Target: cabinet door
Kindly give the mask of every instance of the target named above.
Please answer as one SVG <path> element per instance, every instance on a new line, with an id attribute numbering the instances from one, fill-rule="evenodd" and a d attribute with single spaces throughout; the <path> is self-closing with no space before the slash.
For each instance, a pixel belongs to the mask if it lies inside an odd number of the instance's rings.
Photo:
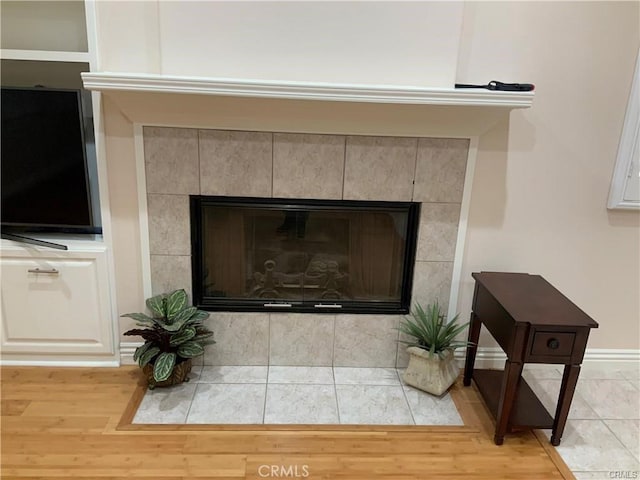
<path id="1" fill-rule="evenodd" d="M 54 256 L 39 255 L 35 257 L 2 257 L 2 273 L 1 300 L 2 306 L 2 350 L 6 353 L 87 353 L 100 354 L 113 352 L 113 343 L 109 318 L 108 292 L 100 292 L 109 284 L 106 280 L 106 269 L 100 253 L 61 259 Z"/>

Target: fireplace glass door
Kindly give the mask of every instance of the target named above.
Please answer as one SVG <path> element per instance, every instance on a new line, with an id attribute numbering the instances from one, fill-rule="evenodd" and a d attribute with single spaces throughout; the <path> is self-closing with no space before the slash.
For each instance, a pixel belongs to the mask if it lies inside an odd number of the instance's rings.
<path id="1" fill-rule="evenodd" d="M 266 310 L 309 311 L 336 311 L 366 313 L 406 313 L 409 306 L 417 227 L 418 204 L 408 203 L 266 199 L 193 196 L 191 200 L 194 301 L 201 308 L 213 310 L 247 311 Z"/>

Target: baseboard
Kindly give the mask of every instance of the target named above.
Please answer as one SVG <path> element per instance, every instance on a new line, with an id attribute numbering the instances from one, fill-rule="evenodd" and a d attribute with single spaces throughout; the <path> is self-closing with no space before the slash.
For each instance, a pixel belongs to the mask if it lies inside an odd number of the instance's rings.
<path id="1" fill-rule="evenodd" d="M 116 367 L 120 366 L 120 361 L 112 359 L 104 360 L 90 360 L 86 359 L 78 360 L 69 360 L 44 358 L 38 358 L 30 359 L 26 358 L 16 359 L 0 359 L 0 366 L 33 366 L 56 367 Z"/>
<path id="2" fill-rule="evenodd" d="M 634 349 L 587 349 L 584 356 L 583 365 L 588 364 L 597 364 L 604 367 L 609 366 L 618 367 L 640 365 L 640 350 Z M 499 369 L 503 368 L 506 357 L 502 350 L 498 347 L 480 347 L 476 354 L 476 368 L 494 368 Z M 123 365 L 134 365 L 133 354 L 136 348 L 142 344 L 142 342 L 122 342 L 120 345 L 120 363 Z M 457 350 L 455 356 L 461 367 L 464 363 L 465 355 L 465 350 Z"/>
<path id="3" fill-rule="evenodd" d="M 596 365 L 604 367 L 610 366 L 615 367 L 636 366 L 640 365 L 640 350 L 636 349 L 591 349 L 587 348 L 582 365 Z M 506 356 L 500 347 L 480 347 L 476 354 L 476 367 L 481 368 L 503 368 Z M 464 363 L 465 354 L 464 350 L 458 350 L 455 355 L 457 360 L 462 364 Z"/>
<path id="4" fill-rule="evenodd" d="M 140 342 L 120 342 L 120 365 L 135 365 L 136 363 L 133 359 L 133 355 L 136 349 L 144 343 Z"/>
<path id="5" fill-rule="evenodd" d="M 584 356 L 583 364 L 593 364 L 604 365 L 609 364 L 621 366 L 622 365 L 637 366 L 640 362 L 640 350 L 636 349 L 587 349 Z"/>

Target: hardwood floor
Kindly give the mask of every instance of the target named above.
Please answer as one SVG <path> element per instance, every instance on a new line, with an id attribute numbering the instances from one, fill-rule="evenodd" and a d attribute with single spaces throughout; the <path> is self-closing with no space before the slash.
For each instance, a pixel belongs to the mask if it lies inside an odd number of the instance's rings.
<path id="1" fill-rule="evenodd" d="M 115 369 L 81 368 L 5 367 L 1 369 L 1 479 L 127 479 L 131 478 L 178 479 L 227 479 L 298 478 L 321 479 L 519 479 L 570 479 L 574 477 L 548 442 L 528 431 L 509 435 L 501 447 L 493 445 L 493 424 L 475 389 L 455 385 L 451 393 L 465 423 L 465 427 L 420 427 L 378 428 L 338 426 L 329 429 L 313 427 L 281 428 L 257 427 L 213 429 L 204 427 L 128 426 L 142 390 L 137 367 L 123 367 Z"/>

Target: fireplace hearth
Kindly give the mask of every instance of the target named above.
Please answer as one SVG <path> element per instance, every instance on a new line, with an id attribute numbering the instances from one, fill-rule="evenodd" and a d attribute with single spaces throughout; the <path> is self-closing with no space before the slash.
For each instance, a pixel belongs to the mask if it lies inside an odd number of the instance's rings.
<path id="1" fill-rule="evenodd" d="M 200 308 L 212 310 L 239 311 L 267 311 L 371 313 L 409 313 L 420 204 L 409 202 L 383 202 L 191 196 L 193 299 Z"/>

